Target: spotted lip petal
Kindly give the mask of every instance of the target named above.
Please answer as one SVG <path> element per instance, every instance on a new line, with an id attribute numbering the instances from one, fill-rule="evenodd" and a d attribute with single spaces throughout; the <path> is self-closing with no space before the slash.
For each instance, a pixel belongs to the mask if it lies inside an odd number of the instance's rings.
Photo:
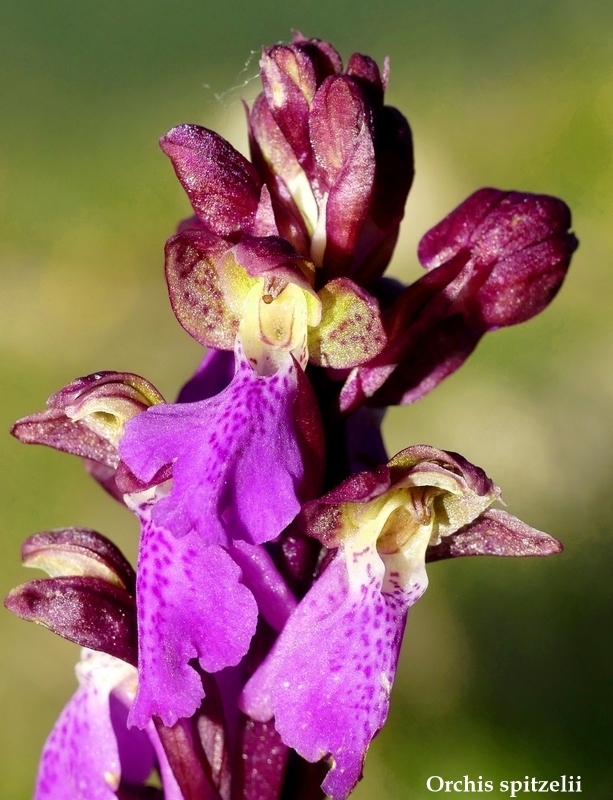
<path id="1" fill-rule="evenodd" d="M 129 722 L 143 729 L 155 715 L 167 726 L 173 726 L 180 717 L 190 717 L 201 703 L 204 693 L 200 676 L 188 663 L 197 657 L 203 670 L 213 672 L 237 664 L 247 651 L 257 623 L 257 606 L 251 592 L 241 583 L 241 571 L 222 547 L 207 544 L 194 532 L 179 538 L 151 521 L 152 507 L 149 500 L 135 496 L 128 501 L 141 519 L 141 536 L 137 574 L 137 599 L 139 642 L 139 684 L 135 702 L 130 712 Z"/>
<path id="2" fill-rule="evenodd" d="M 195 403 L 157 406 L 128 423 L 120 448 L 121 458 L 138 479 L 148 481 L 164 466 L 172 463 L 173 481 L 171 494 L 158 500 L 152 512 L 152 521 L 179 537 L 195 530 L 207 543 L 227 546 L 235 537 L 257 545 L 275 538 L 298 513 L 300 505 L 297 495 L 304 475 L 302 458 L 293 415 L 293 406 L 298 386 L 295 364 L 289 355 L 285 367 L 269 377 L 260 377 L 238 353 L 236 373 L 230 385 L 217 396 Z"/>
<path id="3" fill-rule="evenodd" d="M 385 721 L 408 607 L 426 588 L 416 584 L 402 596 L 382 591 L 385 567 L 374 546 L 358 553 L 349 553 L 341 549 L 290 619 L 269 657 L 246 685 L 241 701 L 242 708 L 253 719 L 265 722 L 274 716 L 274 723 L 284 742 L 294 748 L 307 760 L 314 762 L 331 754 L 334 763 L 323 784 L 324 791 L 335 800 L 347 797 L 359 779 L 368 745 Z"/>
<path id="4" fill-rule="evenodd" d="M 341 394 L 341 406 L 346 412 L 365 402 L 380 406 L 411 403 L 421 398 L 463 363 L 486 332 L 523 322 L 541 312 L 551 301 L 561 286 L 578 242 L 574 235 L 568 232 L 571 222 L 569 209 L 562 201 L 550 196 L 482 189 L 469 198 L 423 237 L 418 250 L 421 262 L 429 270 L 428 274 L 406 289 L 385 315 L 384 321 L 388 339 L 388 346 L 369 363 L 354 370 L 347 380 Z"/>

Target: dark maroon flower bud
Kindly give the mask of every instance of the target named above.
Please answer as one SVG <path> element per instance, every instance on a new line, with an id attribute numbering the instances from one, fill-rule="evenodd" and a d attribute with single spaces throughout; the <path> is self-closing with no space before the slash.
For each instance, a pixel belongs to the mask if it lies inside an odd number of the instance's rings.
<path id="1" fill-rule="evenodd" d="M 423 237 L 419 245 L 418 254 L 421 263 L 430 270 L 450 261 L 462 251 L 469 251 L 471 265 L 476 273 L 474 289 L 466 299 L 471 322 L 488 330 L 525 321 L 542 311 L 551 301 L 561 286 L 570 262 L 570 258 L 578 245 L 576 237 L 568 231 L 571 225 L 571 212 L 564 202 L 555 197 L 502 191 L 494 189 L 482 189 L 470 197 Z"/>
<path id="2" fill-rule="evenodd" d="M 300 166 L 309 174 L 313 167 L 313 156 L 309 135 L 309 113 L 317 88 L 316 73 L 310 58 L 297 46 L 278 45 L 263 51 L 260 64 L 262 80 L 267 103 L 273 118 L 292 150 Z"/>
<path id="3" fill-rule="evenodd" d="M 383 104 L 383 95 L 385 88 L 386 81 L 383 80 L 377 63 L 371 57 L 355 53 L 349 59 L 347 66 L 346 74 L 358 82 L 368 93 L 374 108 L 377 108 Z M 388 71 L 389 64 L 386 58 L 384 74 Z"/>
<path id="4" fill-rule="evenodd" d="M 265 92 L 256 101 L 250 116 L 250 138 L 253 161 L 270 191 L 280 233 L 290 239 L 299 252 L 307 254 L 305 239 L 310 241 L 308 253 L 316 266 L 323 267 L 325 277 L 350 276 L 359 283 L 368 284 L 381 275 L 390 258 L 413 175 L 413 157 L 411 137 L 407 122 L 398 111 L 383 105 L 383 95 L 387 80 L 387 63 L 382 77 L 377 64 L 367 56 L 353 53 L 344 74 L 338 57 L 321 62 L 321 46 L 297 36 L 290 45 L 277 46 L 264 51 L 261 66 Z"/>
<path id="5" fill-rule="evenodd" d="M 349 265 L 354 257 L 356 242 L 369 212 L 375 175 L 374 132 L 370 105 L 357 82 L 345 76 L 339 76 L 326 79 L 314 99 L 309 121 L 311 143 L 317 167 L 314 176 L 315 186 L 320 199 L 318 225 L 312 240 L 311 253 L 315 263 L 323 265 L 331 275 L 348 274 Z"/>
<path id="6" fill-rule="evenodd" d="M 389 343 L 379 355 L 350 374 L 341 393 L 341 408 L 349 411 L 366 401 L 378 406 L 412 403 L 421 398 L 462 364 L 486 332 L 528 320 L 546 307 L 560 288 L 578 243 L 575 236 L 568 232 L 571 222 L 569 208 L 555 197 L 483 189 L 473 195 L 424 236 L 419 247 L 419 258 L 429 272 L 400 295 L 383 317 Z"/>

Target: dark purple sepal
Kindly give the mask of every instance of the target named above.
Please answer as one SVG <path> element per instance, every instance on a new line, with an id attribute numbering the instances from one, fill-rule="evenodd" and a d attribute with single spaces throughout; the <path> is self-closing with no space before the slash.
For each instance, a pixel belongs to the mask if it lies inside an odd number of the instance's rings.
<path id="1" fill-rule="evenodd" d="M 77 379 L 49 397 L 47 407 L 66 409 L 70 417 L 81 415 L 91 407 L 89 406 L 118 403 L 134 406 L 136 410 L 141 410 L 157 403 L 164 402 L 164 398 L 150 382 L 135 373 L 117 372 L 107 370 L 98 372 Z M 109 414 L 114 405 L 110 405 L 108 409 Z M 95 405 L 93 401 L 100 401 Z"/>
<path id="2" fill-rule="evenodd" d="M 118 486 L 116 481 L 117 469 L 95 461 L 84 459 L 84 466 L 86 471 L 112 498 L 124 505 L 124 498 L 123 493 Z"/>
<path id="3" fill-rule="evenodd" d="M 562 552 L 563 546 L 559 541 L 545 533 L 531 527 L 505 511 L 498 509 L 488 509 L 475 520 L 450 536 L 443 538 L 439 544 L 428 547 L 426 554 L 426 563 L 448 558 L 485 555 L 510 557 L 545 556 Z"/>
<path id="4" fill-rule="evenodd" d="M 263 92 L 255 100 L 252 108 L 248 115 L 250 151 L 252 160 L 259 173 L 263 178 L 270 193 L 278 231 L 281 236 L 293 244 L 301 254 L 308 255 L 310 248 L 309 237 L 304 219 L 289 189 L 291 182 L 299 177 L 302 169 L 299 164 L 292 149 L 279 128 L 272 115 Z"/>
<path id="5" fill-rule="evenodd" d="M 299 47 L 291 45 L 278 45 L 263 50 L 260 66 L 262 82 L 268 106 L 273 117 L 281 132 L 291 148 L 300 166 L 309 174 L 312 169 L 313 154 L 309 137 L 309 112 L 317 87 L 315 71 L 311 60 Z"/>
<path id="6" fill-rule="evenodd" d="M 21 549 L 22 562 L 24 566 L 45 570 L 51 577 L 62 576 L 79 576 L 96 577 L 110 582 L 125 590 L 134 597 L 136 573 L 118 548 L 110 540 L 93 530 L 84 528 L 65 528 L 37 533 L 25 540 Z"/>
<path id="7" fill-rule="evenodd" d="M 197 402 L 208 398 L 220 393 L 229 385 L 234 375 L 235 367 L 235 358 L 234 353 L 230 351 L 210 349 L 206 354 L 192 377 L 182 387 L 177 398 L 177 403 L 184 403 Z"/>
<path id="8" fill-rule="evenodd" d="M 351 262 L 360 231 L 367 217 L 371 201 L 375 170 L 375 158 L 372 117 L 370 108 L 361 89 L 352 79 L 342 76 L 327 78 L 316 94 L 309 119 L 311 141 L 317 166 L 316 181 L 322 195 L 328 193 L 325 209 L 325 249 L 323 255 L 323 265 L 330 276 L 344 275 Z"/>
<path id="9" fill-rule="evenodd" d="M 7 608 L 21 618 L 44 626 L 61 636 L 84 647 L 104 652 L 135 666 L 137 661 L 136 609 L 134 599 L 123 589 L 98 577 L 68 576 L 31 581 L 12 590 L 4 601 Z"/>
<path id="10" fill-rule="evenodd" d="M 85 422 L 81 420 L 74 422 L 68 418 L 62 408 L 53 408 L 29 415 L 17 421 L 11 428 L 11 434 L 23 443 L 45 445 L 57 450 L 74 455 L 112 467 L 117 466 L 118 458 L 116 448 L 107 440 L 89 429 Z"/>
<path id="11" fill-rule="evenodd" d="M 375 280 L 382 275 L 389 262 L 398 236 L 400 223 L 404 215 L 405 203 L 414 178 L 414 164 L 412 136 L 408 122 L 398 110 L 389 106 L 385 106 L 376 113 L 374 146 L 375 156 L 375 173 L 368 217 L 360 231 L 350 269 L 352 278 L 358 283 L 369 286 Z"/>
<path id="12" fill-rule="evenodd" d="M 351 55 L 347 64 L 346 75 L 350 77 L 360 85 L 367 93 L 374 108 L 379 108 L 383 102 L 384 86 L 379 68 L 375 60 L 368 56 L 357 53 Z"/>
<path id="13" fill-rule="evenodd" d="M 196 125 L 184 124 L 171 129 L 160 141 L 161 150 L 171 159 L 176 173 L 196 213 L 209 229 L 220 236 L 225 236 L 248 227 L 252 223 L 256 213 L 260 196 L 261 182 L 253 165 L 225 140 L 216 133 Z"/>
<path id="14" fill-rule="evenodd" d="M 317 86 L 321 84 L 326 77 L 333 74 L 338 74 L 342 72 L 343 66 L 341 57 L 334 47 L 326 41 L 315 38 L 308 38 L 298 31 L 293 31 L 292 45 L 298 48 L 310 58 L 313 69 L 315 73 Z"/>

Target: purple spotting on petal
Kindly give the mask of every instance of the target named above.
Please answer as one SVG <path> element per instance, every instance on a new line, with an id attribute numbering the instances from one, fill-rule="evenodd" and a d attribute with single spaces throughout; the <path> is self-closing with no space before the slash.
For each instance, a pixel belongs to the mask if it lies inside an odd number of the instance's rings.
<path id="1" fill-rule="evenodd" d="M 334 763 L 322 787 L 335 800 L 346 798 L 359 779 L 368 744 L 385 722 L 408 607 L 420 596 L 426 586 L 413 583 L 406 591 L 386 578 L 384 564 L 373 545 L 359 552 L 341 549 L 292 615 L 269 656 L 245 687 L 241 700 L 242 710 L 255 720 L 266 721 L 273 717 L 284 742 L 295 749 L 306 760 L 315 762 L 331 754 Z"/>
<path id="2" fill-rule="evenodd" d="M 134 783 L 144 783 L 154 766 L 154 753 L 147 734 L 137 730 L 129 732 L 125 729 L 118 743 L 114 724 L 120 724 L 122 696 L 115 698 L 111 712 L 111 693 L 122 684 L 136 681 L 135 669 L 108 656 L 85 651 L 77 670 L 80 686 L 60 715 L 43 749 L 34 796 L 35 800 L 116 800 L 115 791 L 119 786 L 122 775 L 121 770 L 129 755 L 132 761 L 128 776 Z"/>
<path id="3" fill-rule="evenodd" d="M 298 513 L 300 505 L 297 497 L 304 471 L 293 413 L 293 403 L 298 391 L 297 366 L 289 354 L 284 365 L 272 376 L 260 376 L 250 366 L 241 353 L 237 351 L 237 369 L 231 384 L 220 394 L 196 403 L 161 405 L 130 420 L 120 446 L 121 458 L 139 480 L 150 481 L 163 466 L 172 464 L 173 482 L 170 494 L 158 500 L 152 512 L 152 521 L 180 537 L 194 530 L 209 544 L 229 545 L 232 539 L 243 539 L 257 545 L 275 538 Z"/>
<path id="4" fill-rule="evenodd" d="M 139 642 L 139 686 L 129 721 L 141 728 L 145 727 L 154 715 L 160 717 L 166 726 L 171 726 L 181 717 L 190 717 L 200 704 L 205 692 L 200 677 L 188 662 L 197 657 L 201 666 L 206 672 L 214 672 L 237 663 L 247 651 L 257 623 L 257 605 L 249 590 L 241 584 L 241 570 L 221 547 L 207 544 L 195 533 L 179 538 L 151 522 L 151 506 L 144 503 L 134 509 L 141 518 L 142 527 L 137 574 L 137 599 Z"/>

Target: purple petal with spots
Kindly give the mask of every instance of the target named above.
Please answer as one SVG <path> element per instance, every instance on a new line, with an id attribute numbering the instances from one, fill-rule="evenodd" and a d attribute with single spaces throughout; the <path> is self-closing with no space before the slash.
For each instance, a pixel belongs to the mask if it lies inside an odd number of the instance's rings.
<path id="1" fill-rule="evenodd" d="M 153 521 L 179 537 L 196 530 L 207 543 L 228 546 L 232 539 L 243 539 L 257 545 L 275 538 L 297 514 L 300 506 L 297 496 L 304 470 L 293 414 L 293 404 L 298 390 L 297 367 L 289 354 L 285 365 L 274 375 L 261 376 L 254 371 L 239 351 L 237 355 L 237 369 L 231 384 L 218 395 L 199 402 L 157 406 L 130 420 L 120 446 L 120 457 L 140 480 L 148 481 L 165 465 L 173 464 L 173 485 L 170 494 L 157 502 L 152 513 Z"/>
<path id="2" fill-rule="evenodd" d="M 387 581 L 384 564 L 373 545 L 360 552 L 352 553 L 340 548 L 335 557 L 291 617 L 269 656 L 247 684 L 241 699 L 242 709 L 253 719 L 263 722 L 275 716 L 275 726 L 284 741 L 306 759 L 314 762 L 331 754 L 333 765 L 322 787 L 335 800 L 346 798 L 359 779 L 369 743 L 385 721 L 408 608 L 426 587 L 412 582 L 410 591 Z"/>
<path id="3" fill-rule="evenodd" d="M 121 696 L 113 697 L 111 693 L 123 682 L 136 680 L 135 669 L 109 656 L 85 651 L 77 670 L 80 686 L 62 712 L 43 749 L 34 796 L 35 800 L 116 800 L 115 790 L 119 787 L 122 765 L 130 758 L 129 780 L 138 784 L 145 781 L 154 766 L 154 753 L 147 734 L 138 730 L 132 731 L 123 730 L 118 741 L 114 724 L 121 724 Z"/>
<path id="4" fill-rule="evenodd" d="M 129 720 L 130 724 L 144 728 L 154 715 L 160 717 L 166 726 L 172 726 L 179 718 L 191 716 L 200 704 L 205 692 L 199 675 L 188 663 L 197 657 L 201 666 L 206 672 L 214 672 L 237 663 L 247 651 L 257 623 L 257 605 L 251 593 L 241 582 L 241 571 L 222 547 L 205 544 L 202 538 L 194 533 L 178 538 L 150 521 L 151 506 L 144 504 L 136 509 L 141 519 L 142 527 L 137 574 L 137 599 L 139 642 L 139 686 Z"/>

